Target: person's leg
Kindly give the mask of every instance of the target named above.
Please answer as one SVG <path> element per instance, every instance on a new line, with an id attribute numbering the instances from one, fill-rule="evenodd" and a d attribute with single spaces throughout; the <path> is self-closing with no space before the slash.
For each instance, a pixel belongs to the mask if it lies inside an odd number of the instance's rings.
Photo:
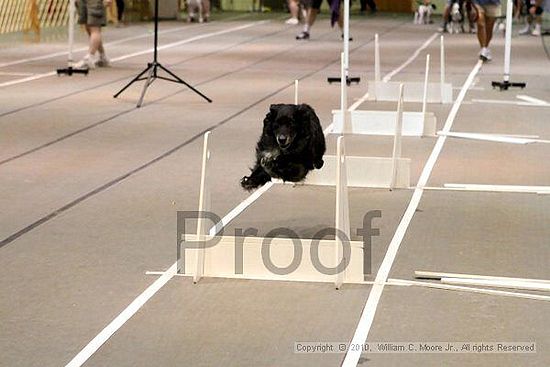
<path id="1" fill-rule="evenodd" d="M 360 0 L 360 10 L 361 12 L 365 12 L 366 10 L 367 4 L 367 0 Z"/>
<path id="2" fill-rule="evenodd" d="M 476 5 L 478 11 L 477 28 L 477 36 L 480 47 L 482 48 L 486 47 L 487 41 L 486 20 L 485 13 L 480 9 L 482 8 Z"/>
<path id="3" fill-rule="evenodd" d="M 297 40 L 302 40 L 309 39 L 310 35 L 309 36 L 310 29 L 313 25 L 315 22 L 317 15 L 319 11 L 319 7 L 316 6 L 317 5 L 317 1 L 315 0 L 313 6 L 311 6 L 307 9 L 306 14 L 306 18 L 304 24 L 303 31 L 299 34 L 296 37 Z M 320 6 L 320 1 L 318 1 L 319 6 Z"/>
<path id="4" fill-rule="evenodd" d="M 88 25 L 87 24 L 86 29 L 89 35 L 89 54 L 91 55 L 95 55 L 98 50 L 102 55 L 104 52 L 101 36 L 101 27 L 92 25 Z"/>
<path id="5" fill-rule="evenodd" d="M 118 14 L 118 21 L 121 22 L 122 22 L 123 15 L 125 8 L 125 4 L 124 0 L 116 0 Z"/>
<path id="6" fill-rule="evenodd" d="M 441 32 L 446 32 L 447 25 L 450 14 L 451 8 L 451 1 L 448 1 L 445 7 L 443 12 L 443 16 L 442 23 L 438 30 Z"/>
<path id="7" fill-rule="evenodd" d="M 372 14 L 373 13 L 377 11 L 377 7 L 374 0 L 366 0 L 367 4 L 371 10 Z"/>
<path id="8" fill-rule="evenodd" d="M 292 24 L 294 25 L 299 23 L 298 17 L 299 11 L 299 5 L 297 0 L 288 0 L 288 6 L 291 16 L 286 22 L 288 24 Z"/>
<path id="9" fill-rule="evenodd" d="M 486 42 L 485 47 L 487 47 L 488 48 L 493 36 L 494 23 L 495 23 L 496 18 L 491 16 L 486 15 L 485 18 L 485 22 L 486 36 L 485 38 Z"/>

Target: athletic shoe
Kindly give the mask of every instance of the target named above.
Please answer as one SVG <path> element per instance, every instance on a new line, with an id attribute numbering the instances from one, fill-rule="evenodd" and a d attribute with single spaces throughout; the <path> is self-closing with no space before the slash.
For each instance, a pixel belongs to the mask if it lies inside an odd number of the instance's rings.
<path id="1" fill-rule="evenodd" d="M 520 35 L 526 35 L 530 33 L 531 31 L 531 26 L 532 25 L 528 24 L 517 33 Z"/>
<path id="2" fill-rule="evenodd" d="M 541 25 L 536 23 L 535 28 L 531 33 L 531 35 L 535 36 L 539 36 L 540 37 L 542 32 L 541 31 Z"/>
<path id="3" fill-rule="evenodd" d="M 480 52 L 479 57 L 483 62 L 488 62 L 492 60 L 492 56 L 490 51 L 489 49 L 484 47 L 485 48 L 482 48 Z"/>
<path id="4" fill-rule="evenodd" d="M 81 69 L 93 69 L 95 68 L 98 61 L 97 59 L 90 55 L 86 55 L 83 59 L 73 65 L 74 68 Z"/>
<path id="5" fill-rule="evenodd" d="M 296 18 L 292 17 L 285 21 L 285 24 L 291 25 L 295 25 L 299 24 L 299 20 Z"/>
<path id="6" fill-rule="evenodd" d="M 96 66 L 101 67 L 110 67 L 110 60 L 103 54 L 104 55 L 100 55 L 100 56 L 96 63 Z"/>
<path id="7" fill-rule="evenodd" d="M 306 40 L 310 38 L 310 36 L 309 32 L 304 31 L 302 32 L 296 36 L 296 40 Z"/>
<path id="8" fill-rule="evenodd" d="M 351 36 L 349 36 L 349 41 L 353 41 L 353 37 Z M 344 35 L 342 33 L 341 35 L 341 39 L 343 40 L 344 39 Z"/>

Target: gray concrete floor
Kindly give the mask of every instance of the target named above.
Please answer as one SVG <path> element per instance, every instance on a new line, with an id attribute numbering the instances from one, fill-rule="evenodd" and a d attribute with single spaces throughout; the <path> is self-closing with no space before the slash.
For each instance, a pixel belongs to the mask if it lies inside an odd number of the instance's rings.
<path id="1" fill-rule="evenodd" d="M 249 24 L 253 26 L 161 50 L 160 61 L 214 100 L 210 105 L 182 86 L 158 80 L 149 88 L 143 108 L 134 108 L 141 86 L 134 86 L 116 100 L 111 96 L 148 63 L 150 54 L 126 58 L 105 69 L 92 70 L 89 76 L 45 77 L 12 85 L 3 85 L 24 78 L 16 73 L 45 74 L 65 65 L 64 55 L 0 67 L 0 306 L 0 366 L 63 366 L 157 278 L 144 274 L 148 270 L 166 270 L 175 260 L 176 211 L 197 209 L 202 133 L 212 129 L 213 211 L 222 217 L 248 196 L 237 184 L 250 164 L 263 117 L 270 103 L 292 103 L 294 79 L 300 78 L 300 99 L 315 107 L 325 128 L 331 122 L 331 110 L 339 107 L 339 85 L 328 85 L 325 77 L 339 75 L 340 34 L 322 19 L 314 26 L 311 41 L 300 43 L 293 39 L 299 28 L 284 25 L 279 16 L 260 24 L 247 17 L 197 26 L 162 21 L 161 45 Z M 339 366 L 344 354 L 294 354 L 295 341 L 349 341 L 353 336 L 371 287 L 367 285 L 347 285 L 337 292 L 330 284 L 205 279 L 195 286 L 189 279 L 174 277 L 84 364 L 93 366 Z M 391 269 L 390 278 L 412 279 L 415 269 L 549 279 L 550 197 L 532 194 L 425 192 Z M 415 287 L 385 287 L 368 341 L 536 341 L 538 353 L 530 355 L 492 355 L 380 354 L 363 356 L 361 366 L 490 366 L 550 366 L 549 309 L 547 302 Z M 540 41 L 533 37 L 514 38 L 513 80 L 529 82 L 527 90 L 493 91 L 489 82 L 501 79 L 503 39 L 497 36 L 493 45 L 494 61 L 483 67 L 456 118 L 452 131 L 550 136 L 549 108 L 477 103 L 473 99 L 515 100 L 518 93 L 550 101 L 548 60 Z M 447 139 L 427 185 L 441 187 L 445 182 L 550 186 L 549 144 L 517 145 Z M 227 228 L 257 227 L 263 234 L 276 227 L 287 226 L 305 237 L 334 222 L 334 188 L 274 186 Z M 352 73 L 363 77 L 361 85 L 349 87 L 350 102 L 367 92 L 364 80 L 373 78 L 373 35 L 380 33 L 383 75 L 398 67 L 435 32 L 436 26 L 414 26 L 408 17 L 381 16 L 352 18 Z M 412 196 L 412 190 L 350 189 L 351 227 L 358 228 L 366 211 L 381 209 L 380 235 L 373 241 L 372 280 Z M 460 87 L 477 61 L 477 43 L 472 35 L 447 36 L 447 79 Z M 113 59 L 151 48 L 150 26 L 133 25 L 123 29 L 105 29 L 108 54 Z M 38 44 L 0 41 L 1 65 L 66 50 L 63 37 Z M 431 138 L 404 138 L 403 155 L 412 159 L 412 181 L 415 186 L 436 140 Z M 350 137 L 348 154 L 384 156 L 391 154 L 392 139 L 381 137 Z M 439 48 L 436 40 L 393 80 L 422 80 L 426 52 L 438 66 Z M 429 104 L 441 129 L 452 106 Z M 365 102 L 361 109 L 394 109 L 396 104 Z M 85 37 L 78 33 L 77 48 L 85 47 Z M 334 152 L 335 138 L 328 138 L 329 152 Z M 407 110 L 420 110 L 420 104 L 407 104 Z"/>

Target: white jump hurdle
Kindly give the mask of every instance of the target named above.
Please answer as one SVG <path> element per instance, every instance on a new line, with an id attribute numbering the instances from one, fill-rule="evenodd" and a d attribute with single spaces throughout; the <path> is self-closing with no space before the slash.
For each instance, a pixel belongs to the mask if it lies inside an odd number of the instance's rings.
<path id="1" fill-rule="evenodd" d="M 375 81 L 368 81 L 368 88 L 369 98 L 378 101 L 397 101 L 399 92 L 399 84 L 404 83 L 405 87 L 404 102 L 423 102 L 424 98 L 424 90 L 427 90 L 426 100 L 430 103 L 453 103 L 453 88 L 451 83 L 446 83 L 445 78 L 445 63 L 444 36 L 440 37 L 440 82 L 436 83 L 429 83 L 426 88 L 422 82 L 402 82 L 386 81 L 381 79 L 380 74 L 380 56 L 378 36 L 376 34 L 375 39 Z"/>
<path id="2" fill-rule="evenodd" d="M 359 241 L 346 241 L 350 238 L 349 209 L 346 176 L 346 160 L 344 142 L 344 137 L 339 137 L 337 144 L 336 168 L 335 175 L 336 186 L 335 227 L 345 238 L 337 237 L 333 239 L 315 239 L 269 238 L 244 236 L 216 236 L 222 228 L 216 228 L 214 232 L 208 232 L 205 219 L 198 219 L 196 234 L 183 237 L 183 246 L 178 243 L 178 273 L 192 277 L 196 284 L 202 277 L 215 277 L 241 279 L 320 282 L 331 282 L 338 288 L 345 283 L 360 283 L 364 282 L 363 265 L 363 243 Z M 208 211 L 210 207 L 209 172 L 210 152 L 208 147 L 209 131 L 204 136 L 199 207 L 199 211 Z M 214 240 L 218 243 L 212 247 L 206 245 L 209 240 Z M 193 241 L 193 247 L 188 249 L 185 245 Z M 347 262 L 347 267 L 342 266 Z M 342 243 L 348 243 L 345 247 Z"/>
<path id="3" fill-rule="evenodd" d="M 341 110 L 333 110 L 333 128 L 331 133 L 336 134 L 386 135 L 387 136 L 394 135 L 394 128 L 397 117 L 397 111 L 364 110 L 355 110 L 350 112 L 349 123 L 344 124 L 341 115 Z M 403 136 L 435 136 L 436 128 L 436 117 L 434 113 L 427 112 L 427 90 L 429 74 L 430 55 L 427 55 L 426 62 L 426 70 L 424 84 L 424 89 L 422 103 L 422 110 L 418 112 L 403 112 Z"/>

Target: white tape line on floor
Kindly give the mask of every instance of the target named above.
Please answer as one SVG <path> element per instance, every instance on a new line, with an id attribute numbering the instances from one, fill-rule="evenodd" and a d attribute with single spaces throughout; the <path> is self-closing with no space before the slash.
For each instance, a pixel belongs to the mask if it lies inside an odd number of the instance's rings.
<path id="1" fill-rule="evenodd" d="M 366 341 L 375 316 L 376 310 L 391 268 L 406 232 L 418 207 L 423 191 L 421 187 L 425 186 L 446 141 L 446 136 L 439 136 L 437 141 L 424 167 L 418 183 L 418 188 L 414 192 L 410 202 L 405 212 L 390 243 L 383 261 L 377 273 L 374 284 L 370 292 L 357 327 L 352 340 L 352 344 L 363 345 Z M 455 119 L 461 104 L 468 90 L 482 66 L 482 62 L 480 60 L 474 67 L 464 84 L 449 114 L 442 132 L 449 132 Z M 357 366 L 359 360 L 361 355 L 361 349 L 357 350 L 348 350 L 342 365 L 344 367 L 348 367 Z"/>

